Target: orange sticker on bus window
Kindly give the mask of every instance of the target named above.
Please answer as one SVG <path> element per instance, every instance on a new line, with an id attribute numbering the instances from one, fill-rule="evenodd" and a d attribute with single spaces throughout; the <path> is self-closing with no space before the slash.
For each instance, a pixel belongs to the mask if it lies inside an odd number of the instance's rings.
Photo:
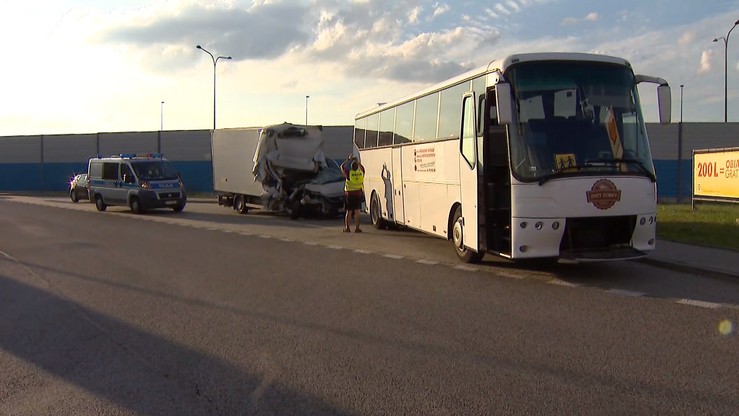
<path id="1" fill-rule="evenodd" d="M 558 171 L 566 171 L 570 169 L 574 169 L 577 165 L 575 154 L 555 154 L 555 160 L 556 166 Z"/>

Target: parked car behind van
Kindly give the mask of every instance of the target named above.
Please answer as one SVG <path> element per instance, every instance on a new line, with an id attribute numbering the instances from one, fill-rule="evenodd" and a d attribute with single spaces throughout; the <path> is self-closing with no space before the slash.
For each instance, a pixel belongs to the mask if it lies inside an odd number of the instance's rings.
<path id="1" fill-rule="evenodd" d="M 90 185 L 90 197 L 99 211 L 105 211 L 108 206 L 129 206 L 133 213 L 138 213 L 157 208 L 170 208 L 175 212 L 179 212 L 184 209 L 187 199 L 185 188 L 180 176 L 168 160 L 160 153 L 150 153 L 148 154 L 122 154 L 105 158 L 98 157 L 90 159 L 88 165 L 88 177 Z"/>
<path id="2" fill-rule="evenodd" d="M 72 201 L 76 203 L 80 200 L 85 200 L 89 201 L 89 185 L 87 179 L 87 174 L 76 174 L 70 183 L 69 195 Z"/>

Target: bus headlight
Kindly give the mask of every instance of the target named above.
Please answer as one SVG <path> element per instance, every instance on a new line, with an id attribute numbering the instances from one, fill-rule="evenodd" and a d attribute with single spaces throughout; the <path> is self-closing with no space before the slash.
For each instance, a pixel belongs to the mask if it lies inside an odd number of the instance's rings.
<path id="1" fill-rule="evenodd" d="M 525 229 L 527 226 L 528 225 L 527 222 L 524 221 L 520 223 L 520 227 L 523 229 Z"/>
<path id="2" fill-rule="evenodd" d="M 640 225 L 642 225 L 642 226 L 646 224 L 646 219 L 645 217 L 641 217 L 640 220 Z"/>
<path id="3" fill-rule="evenodd" d="M 558 221 L 554 221 L 556 222 L 553 222 L 552 227 L 553 230 L 558 230 L 558 229 L 560 225 Z"/>

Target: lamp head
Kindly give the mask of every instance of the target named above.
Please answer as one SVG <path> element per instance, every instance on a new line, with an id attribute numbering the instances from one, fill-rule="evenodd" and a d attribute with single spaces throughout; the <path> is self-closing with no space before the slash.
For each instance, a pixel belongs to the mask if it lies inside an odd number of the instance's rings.
<path id="1" fill-rule="evenodd" d="M 197 45 L 196 48 L 198 49 L 202 49 L 201 45 Z"/>
<path id="2" fill-rule="evenodd" d="M 226 57 L 226 59 L 231 60 L 232 58 L 233 57 L 230 56 Z"/>
<path id="3" fill-rule="evenodd" d="M 718 38 L 714 38 L 712 42 L 717 42 L 719 39 Z"/>
<path id="4" fill-rule="evenodd" d="M 739 25 L 739 20 L 738 20 L 733 24 L 735 25 Z"/>

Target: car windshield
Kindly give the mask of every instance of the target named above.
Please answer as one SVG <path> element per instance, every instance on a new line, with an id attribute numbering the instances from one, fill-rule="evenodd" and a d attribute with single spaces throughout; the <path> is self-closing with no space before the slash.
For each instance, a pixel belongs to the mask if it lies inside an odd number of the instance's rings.
<path id="1" fill-rule="evenodd" d="M 636 174 L 654 178 L 654 172 L 644 123 L 639 109 L 638 96 L 632 71 L 626 66 L 609 64 L 573 62 L 523 63 L 510 69 L 507 75 L 513 85 L 516 102 L 516 122 L 511 130 L 512 173 L 521 181 L 539 181 L 562 175 L 571 175 Z"/>
<path id="2" fill-rule="evenodd" d="M 131 163 L 137 177 L 142 180 L 173 180 L 178 178 L 176 171 L 168 161 L 160 160 L 153 161 L 136 161 Z"/>
<path id="3" fill-rule="evenodd" d="M 312 183 L 319 184 L 323 184 L 341 181 L 343 182 L 345 179 L 340 167 L 336 161 L 330 159 L 327 161 L 328 167 L 321 169 L 315 177 L 311 181 Z"/>

